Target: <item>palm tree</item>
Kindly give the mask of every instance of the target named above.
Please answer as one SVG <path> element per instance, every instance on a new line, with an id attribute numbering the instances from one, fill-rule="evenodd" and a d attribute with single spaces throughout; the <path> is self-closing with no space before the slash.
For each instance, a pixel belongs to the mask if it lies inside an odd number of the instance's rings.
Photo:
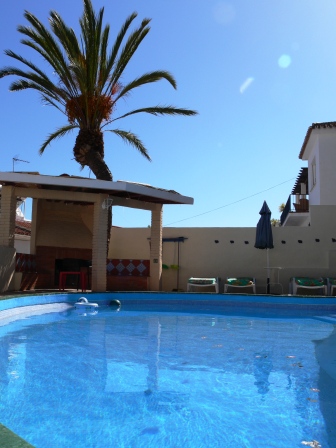
<path id="1" fill-rule="evenodd" d="M 175 107 L 171 105 L 147 107 L 136 109 L 119 116 L 115 116 L 116 105 L 119 100 L 128 96 L 135 88 L 162 80 L 167 80 L 176 90 L 176 81 L 169 72 L 161 70 L 149 72 L 124 85 L 121 80 L 126 67 L 142 41 L 150 30 L 150 19 L 144 19 L 135 30 L 129 31 L 132 23 L 137 16 L 135 12 L 127 18 L 110 50 L 109 47 L 109 25 L 103 26 L 104 7 L 96 14 L 90 0 L 83 0 L 84 8 L 82 16 L 79 20 L 80 34 L 78 39 L 72 28 L 68 27 L 57 12 L 51 10 L 49 20 L 52 33 L 32 14 L 25 10 L 24 16 L 31 26 L 19 26 L 18 30 L 24 37 L 20 42 L 36 51 L 52 67 L 53 80 L 42 70 L 32 62 L 10 50 L 5 51 L 6 55 L 20 62 L 30 70 L 26 71 L 11 66 L 0 69 L 0 78 L 11 75 L 20 77 L 10 85 L 10 91 L 18 91 L 26 89 L 33 89 L 39 92 L 44 103 L 55 107 L 67 116 L 68 123 L 49 135 L 39 149 L 40 155 L 52 141 L 78 128 L 79 130 L 73 150 L 75 160 L 83 167 L 88 166 L 97 178 L 103 180 L 113 180 L 112 175 L 104 160 L 104 149 L 103 130 L 112 132 L 137 149 L 146 159 L 151 160 L 146 148 L 138 137 L 131 132 L 116 128 L 104 129 L 111 123 L 131 115 L 142 113 L 157 115 L 178 115 L 191 116 L 198 113 L 192 110 Z"/>

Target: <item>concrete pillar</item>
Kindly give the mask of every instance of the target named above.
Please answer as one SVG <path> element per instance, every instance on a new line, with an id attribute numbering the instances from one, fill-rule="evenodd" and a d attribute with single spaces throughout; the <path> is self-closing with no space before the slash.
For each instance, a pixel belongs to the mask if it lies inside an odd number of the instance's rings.
<path id="1" fill-rule="evenodd" d="M 1 192 L 1 202 L 0 225 L 0 246 L 14 247 L 15 226 L 16 210 L 16 202 L 15 187 L 11 186 L 3 186 Z"/>
<path id="2" fill-rule="evenodd" d="M 162 264 L 162 214 L 163 208 L 162 204 L 157 204 L 155 208 L 151 213 L 151 235 L 150 258 L 150 278 L 149 287 L 150 291 L 161 291 Z"/>
<path id="3" fill-rule="evenodd" d="M 14 246 L 15 227 L 16 209 L 16 200 L 15 187 L 11 186 L 3 186 L 1 192 L 1 202 L 0 225 L 0 292 L 5 292 L 9 289 L 11 281 L 15 272 L 15 264 L 16 252 Z"/>
<path id="4" fill-rule="evenodd" d="M 106 292 L 106 269 L 107 247 L 107 236 L 108 214 L 108 209 L 102 206 L 104 199 L 108 196 L 100 194 L 97 201 L 94 205 L 93 231 L 92 252 L 92 291 L 99 292 Z"/>
<path id="5" fill-rule="evenodd" d="M 36 254 L 36 245 L 37 227 L 38 209 L 39 203 L 39 199 L 33 199 L 32 202 L 32 211 L 31 230 L 30 251 L 31 254 Z"/>

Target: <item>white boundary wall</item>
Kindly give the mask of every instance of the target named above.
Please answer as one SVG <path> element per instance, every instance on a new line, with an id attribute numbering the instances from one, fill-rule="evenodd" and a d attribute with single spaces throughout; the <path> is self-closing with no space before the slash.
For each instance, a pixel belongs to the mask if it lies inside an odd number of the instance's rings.
<path id="1" fill-rule="evenodd" d="M 255 277 L 257 284 L 257 293 L 266 293 L 266 250 L 261 250 L 254 248 L 256 228 L 191 228 L 163 228 L 163 238 L 169 238 L 186 237 L 185 241 L 179 243 L 180 249 L 179 273 L 173 269 L 163 269 L 161 291 L 171 291 L 176 288 L 186 291 L 187 281 L 189 277 L 225 277 L 248 276 Z M 269 250 L 270 266 L 281 267 L 280 280 L 283 286 L 283 292 L 288 293 L 289 278 L 293 276 L 330 277 L 336 277 L 336 206 L 311 206 L 310 212 L 311 220 L 309 227 L 273 227 L 274 249 Z M 150 228 L 112 228 L 109 254 L 110 258 L 150 259 Z M 178 242 L 163 242 L 163 264 L 169 266 L 178 264 Z M 223 292 L 223 281 L 220 285 L 220 292 Z M 180 279 L 177 286 L 177 275 Z"/>

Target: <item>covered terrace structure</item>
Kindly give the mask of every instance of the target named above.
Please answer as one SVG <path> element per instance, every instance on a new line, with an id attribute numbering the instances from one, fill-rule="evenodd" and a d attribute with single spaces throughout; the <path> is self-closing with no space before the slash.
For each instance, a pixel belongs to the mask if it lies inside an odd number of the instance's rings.
<path id="1" fill-rule="evenodd" d="M 91 290 L 97 292 L 106 292 L 106 271 L 108 215 L 109 207 L 120 206 L 151 211 L 150 277 L 149 282 L 149 291 L 156 291 L 160 290 L 160 283 L 162 272 L 162 222 L 163 204 L 193 204 L 193 198 L 184 196 L 174 191 L 157 188 L 148 185 L 122 181 L 112 182 L 66 175 L 56 176 L 41 175 L 37 173 L 0 172 L 1 196 L 0 231 L 0 293 L 7 290 L 15 269 L 15 258 L 14 239 L 17 198 L 33 198 L 32 215 L 32 226 L 31 253 L 35 254 L 39 244 L 45 244 L 48 238 L 52 238 L 55 231 L 43 234 L 43 222 L 40 217 L 44 214 L 52 226 L 52 218 L 59 220 L 64 216 L 66 221 L 66 210 L 71 209 L 73 214 L 80 214 L 84 223 L 81 237 L 81 228 L 72 229 L 72 235 L 73 247 L 86 238 L 90 251 L 92 266 Z M 60 237 L 65 236 L 71 225 L 68 219 L 64 224 L 64 230 L 57 228 Z"/>

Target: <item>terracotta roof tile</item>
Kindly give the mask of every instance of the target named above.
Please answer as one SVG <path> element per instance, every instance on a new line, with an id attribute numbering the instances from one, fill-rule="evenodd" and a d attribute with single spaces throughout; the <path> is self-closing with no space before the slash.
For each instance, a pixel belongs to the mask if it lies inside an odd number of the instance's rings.
<path id="1" fill-rule="evenodd" d="M 16 220 L 15 225 L 15 234 L 20 235 L 32 236 L 31 235 L 31 221 Z"/>

